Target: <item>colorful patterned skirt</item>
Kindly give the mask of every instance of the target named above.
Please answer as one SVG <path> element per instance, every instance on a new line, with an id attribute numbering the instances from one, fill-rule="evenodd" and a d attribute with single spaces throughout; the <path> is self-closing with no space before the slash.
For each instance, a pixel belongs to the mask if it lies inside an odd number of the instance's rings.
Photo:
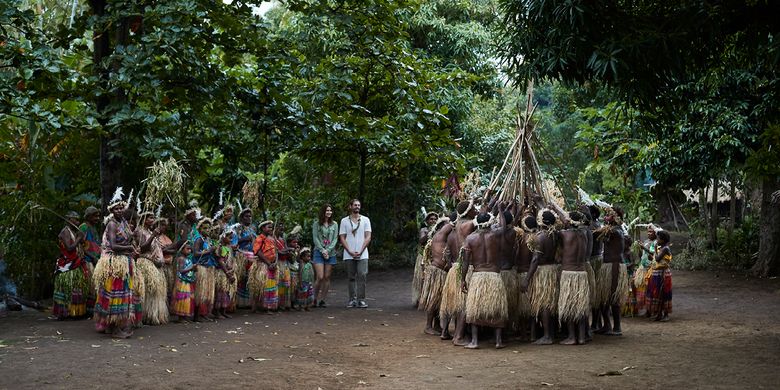
<path id="1" fill-rule="evenodd" d="M 313 283 L 306 281 L 302 281 L 299 285 L 296 296 L 296 305 L 306 307 L 313 305 L 314 301 L 314 296 Z"/>
<path id="2" fill-rule="evenodd" d="M 274 310 L 278 309 L 279 305 L 279 300 L 277 278 L 277 269 L 272 270 L 267 266 L 267 277 L 263 286 L 262 305 L 263 309 L 268 310 Z"/>
<path id="3" fill-rule="evenodd" d="M 171 310 L 171 314 L 178 316 L 180 319 L 193 317 L 195 312 L 194 287 L 194 283 L 186 282 L 177 277 L 173 292 L 170 306 Z"/>
<path id="4" fill-rule="evenodd" d="M 134 292 L 135 283 L 134 272 L 134 261 L 127 255 L 104 254 L 95 269 L 95 282 L 98 287 L 97 298 L 94 311 L 94 316 L 96 323 L 96 330 L 102 332 L 116 327 L 125 330 L 137 323 L 141 323 L 140 298 Z"/>
<path id="5" fill-rule="evenodd" d="M 277 270 L 278 302 L 278 307 L 282 309 L 288 308 L 292 305 L 291 296 L 291 279 L 289 267 L 286 262 L 279 262 Z"/>
<path id="6" fill-rule="evenodd" d="M 52 314 L 60 320 L 70 317 L 75 318 L 82 317 L 87 315 L 87 296 L 90 291 L 90 284 L 82 268 L 79 267 L 62 273 L 57 273 L 55 276 Z"/>
<path id="7" fill-rule="evenodd" d="M 646 294 L 646 301 L 648 314 L 653 315 L 658 315 L 662 311 L 668 314 L 672 312 L 672 272 L 668 269 L 657 269 L 652 271 L 648 284 Z"/>

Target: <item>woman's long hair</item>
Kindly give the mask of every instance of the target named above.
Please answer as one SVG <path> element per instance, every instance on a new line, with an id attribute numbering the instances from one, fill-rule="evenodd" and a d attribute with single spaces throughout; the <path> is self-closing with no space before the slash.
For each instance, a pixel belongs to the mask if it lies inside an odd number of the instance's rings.
<path id="1" fill-rule="evenodd" d="M 332 214 L 328 219 L 325 214 L 327 209 L 330 208 L 332 212 L 333 210 L 332 206 L 328 203 L 325 203 L 321 208 L 318 215 L 318 220 L 320 225 L 324 225 L 326 221 L 329 223 L 333 223 L 333 218 Z"/>

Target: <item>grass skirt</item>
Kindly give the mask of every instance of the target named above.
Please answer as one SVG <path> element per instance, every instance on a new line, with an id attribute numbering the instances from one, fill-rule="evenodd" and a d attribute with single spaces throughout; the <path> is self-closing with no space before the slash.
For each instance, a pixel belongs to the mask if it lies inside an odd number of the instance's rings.
<path id="1" fill-rule="evenodd" d="M 442 293 L 446 279 L 448 274 L 444 270 L 433 265 L 428 265 L 424 274 L 424 279 L 418 306 L 418 309 L 427 311 L 428 312 L 438 312 L 440 308 L 442 299 Z"/>
<path id="2" fill-rule="evenodd" d="M 289 298 L 293 306 L 296 305 L 297 296 L 298 290 L 300 284 L 299 277 L 299 272 L 292 269 L 290 271 L 290 279 Z"/>
<path id="3" fill-rule="evenodd" d="M 133 261 L 129 256 L 110 253 L 104 253 L 99 260 L 95 270 L 94 281 L 97 288 L 97 297 L 94 312 L 94 316 L 97 330 L 101 332 L 116 327 L 123 329 L 128 328 L 140 321 L 140 305 L 133 291 L 135 284 L 133 272 Z"/>
<path id="4" fill-rule="evenodd" d="M 277 291 L 279 304 L 278 307 L 283 309 L 290 308 L 292 304 L 293 292 L 291 288 L 291 276 L 288 262 L 277 262 Z"/>
<path id="5" fill-rule="evenodd" d="M 161 268 L 159 270 L 150 259 L 142 257 L 136 260 L 136 271 L 144 281 L 143 306 L 143 317 L 142 319 L 144 324 L 157 325 L 168 323 L 167 290 L 167 282 Z"/>
<path id="6" fill-rule="evenodd" d="M 662 310 L 668 313 L 672 313 L 672 274 L 670 269 L 657 269 L 651 271 L 651 276 L 648 283 L 646 293 L 647 310 L 650 315 L 658 315 Z"/>
<path id="7" fill-rule="evenodd" d="M 589 293 L 590 304 L 592 309 L 598 309 L 599 305 L 596 299 L 596 285 L 597 287 L 595 273 L 590 261 L 585 262 L 585 269 L 587 273 Z"/>
<path id="8" fill-rule="evenodd" d="M 174 287 L 171 302 L 171 313 L 177 316 L 181 319 L 193 317 L 195 312 L 194 288 L 194 284 L 182 280 L 177 278 Z"/>
<path id="9" fill-rule="evenodd" d="M 61 320 L 69 317 L 74 318 L 85 316 L 88 310 L 87 299 L 87 295 L 91 293 L 90 283 L 83 269 L 79 267 L 63 273 L 59 273 L 55 274 L 52 314 Z"/>
<path id="10" fill-rule="evenodd" d="M 465 294 L 462 293 L 460 276 L 462 264 L 461 262 L 455 262 L 447 273 L 443 288 L 440 309 L 440 318 L 450 318 L 455 316 L 462 312 L 465 308 Z"/>
<path id="11" fill-rule="evenodd" d="M 508 320 L 512 323 L 518 322 L 519 318 L 518 311 L 519 287 L 516 270 L 514 268 L 507 270 L 500 270 L 500 276 L 506 292 L 508 312 Z"/>
<path id="12" fill-rule="evenodd" d="M 198 315 L 203 316 L 208 316 L 212 312 L 214 299 L 216 276 L 214 267 L 208 267 L 201 265 L 197 265 L 195 289 L 195 304 Z"/>
<path id="13" fill-rule="evenodd" d="M 558 305 L 558 317 L 561 322 L 574 321 L 578 320 L 583 317 L 587 317 L 591 310 L 590 290 L 588 278 L 590 277 L 586 271 L 567 271 L 563 270 L 561 276 L 560 281 Z"/>
<path id="14" fill-rule="evenodd" d="M 534 316 L 538 316 L 543 310 L 549 310 L 552 315 L 557 312 L 558 289 L 559 285 L 558 280 L 558 266 L 555 264 L 539 265 L 529 286 L 531 305 L 531 311 Z"/>
<path id="15" fill-rule="evenodd" d="M 249 281 L 249 271 L 246 266 L 251 263 L 247 256 L 243 251 L 235 251 L 235 257 L 236 262 L 235 273 L 237 282 L 236 305 L 237 308 L 246 308 L 251 307 L 251 294 L 249 290 L 248 279 Z"/>
<path id="16" fill-rule="evenodd" d="M 474 272 L 469 283 L 465 309 L 466 317 L 466 323 L 475 325 L 499 328 L 503 328 L 508 318 L 507 293 L 500 275 L 495 272 Z"/>
<path id="17" fill-rule="evenodd" d="M 230 283 L 226 273 L 222 269 L 217 269 L 216 271 L 214 308 L 219 310 L 223 309 L 228 310 L 231 306 L 237 290 L 237 282 Z"/>
<path id="18" fill-rule="evenodd" d="M 618 264 L 619 266 L 617 285 L 613 294 L 612 291 L 612 270 L 615 263 L 603 263 L 598 271 L 596 279 L 597 285 L 596 289 L 597 301 L 599 305 L 623 305 L 626 299 L 629 289 L 629 284 L 626 264 Z"/>
<path id="19" fill-rule="evenodd" d="M 249 295 L 249 306 L 251 306 L 253 301 L 262 304 L 263 300 L 264 289 L 268 279 L 268 268 L 266 263 L 258 259 L 251 265 L 248 276 L 247 284 Z"/>
<path id="20" fill-rule="evenodd" d="M 419 301 L 421 297 L 424 281 L 424 269 L 422 264 L 423 258 L 423 253 L 418 253 L 416 257 L 413 276 L 412 285 L 412 303 L 419 306 Z"/>
<path id="21" fill-rule="evenodd" d="M 533 316 L 532 308 L 528 291 L 524 292 L 519 288 L 520 281 L 524 280 L 527 276 L 527 272 L 517 273 L 518 288 L 517 291 L 518 300 L 517 301 L 517 314 L 518 318 L 529 318 Z"/>

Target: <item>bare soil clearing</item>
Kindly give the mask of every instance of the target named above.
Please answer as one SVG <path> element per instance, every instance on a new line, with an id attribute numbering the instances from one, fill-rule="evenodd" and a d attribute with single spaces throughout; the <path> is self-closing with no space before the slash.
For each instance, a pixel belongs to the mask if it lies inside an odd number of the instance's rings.
<path id="1" fill-rule="evenodd" d="M 490 340 L 483 340 L 479 351 L 466 350 L 422 333 L 425 314 L 412 309 L 409 297 L 411 270 L 368 274 L 369 309 L 345 309 L 346 284 L 343 278 L 333 283 L 329 308 L 269 315 L 237 312 L 232 319 L 200 324 L 175 324 L 137 329 L 132 339 L 118 341 L 95 332 L 92 320 L 58 322 L 37 311 L 12 312 L 0 320 L 0 388 L 190 388 L 298 388 L 302 389 L 387 388 L 393 389 L 482 388 L 776 388 L 780 373 L 780 279 L 760 280 L 720 273 L 674 271 L 674 310 L 670 323 L 656 323 L 643 318 L 626 318 L 622 337 L 596 336 L 594 342 L 584 346 L 535 346 L 511 340 L 507 349 L 491 349 Z M 617 371 L 620 375 L 598 375 Z"/>

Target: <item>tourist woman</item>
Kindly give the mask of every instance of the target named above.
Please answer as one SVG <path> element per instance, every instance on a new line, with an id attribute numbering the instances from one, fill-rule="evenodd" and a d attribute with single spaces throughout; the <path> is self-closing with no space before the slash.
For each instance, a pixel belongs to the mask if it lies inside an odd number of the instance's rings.
<path id="1" fill-rule="evenodd" d="M 320 307 L 326 307 L 326 300 L 329 289 L 332 268 L 336 263 L 336 245 L 338 241 L 338 224 L 333 221 L 333 209 L 331 205 L 326 203 L 321 208 L 318 216 L 318 220 L 314 222 L 312 230 L 313 237 L 313 241 L 315 248 L 313 252 L 313 264 L 316 275 L 316 279 L 314 287 L 315 302 L 315 306 Z"/>

